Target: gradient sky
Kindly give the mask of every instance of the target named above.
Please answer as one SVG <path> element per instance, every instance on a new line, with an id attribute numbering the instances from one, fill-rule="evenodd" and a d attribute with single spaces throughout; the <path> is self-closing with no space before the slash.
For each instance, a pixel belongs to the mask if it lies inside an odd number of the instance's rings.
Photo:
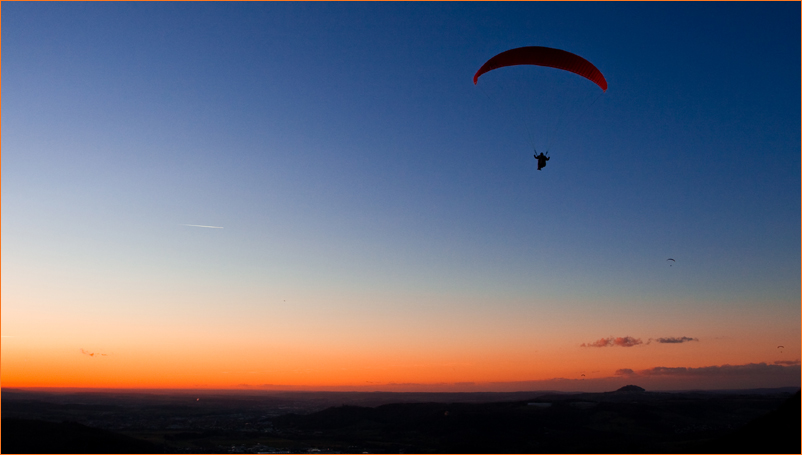
<path id="1" fill-rule="evenodd" d="M 800 383 L 800 3 L 2 3 L 2 383 L 3 387 L 276 388 L 411 390 L 605 389 L 632 383 L 661 389 L 788 386 Z M 585 57 L 600 69 L 610 85 L 606 93 L 570 72 L 532 67 L 499 69 L 472 83 L 473 74 L 490 57 L 509 48 L 532 45 L 558 47 Z M 531 148 L 549 149 L 552 160 L 538 172 Z"/>

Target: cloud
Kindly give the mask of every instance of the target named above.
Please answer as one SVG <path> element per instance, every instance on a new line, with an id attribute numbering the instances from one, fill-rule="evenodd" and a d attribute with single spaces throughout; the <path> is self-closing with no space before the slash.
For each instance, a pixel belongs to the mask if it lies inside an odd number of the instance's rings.
<path id="1" fill-rule="evenodd" d="M 800 383 L 800 365 L 798 359 L 794 365 L 760 363 L 756 364 L 708 366 L 700 367 L 659 367 L 642 370 L 623 368 L 608 376 L 579 378 L 558 378 L 504 382 L 451 382 L 425 383 L 405 382 L 401 383 L 363 382 L 347 385 L 324 386 L 274 384 L 240 384 L 235 388 L 270 391 L 299 391 L 374 392 L 378 391 L 391 392 L 493 392 L 548 393 L 556 391 L 569 392 L 607 392 L 616 390 L 626 385 L 637 385 L 651 391 L 710 390 L 735 390 L 757 388 L 798 387 Z"/>
<path id="2" fill-rule="evenodd" d="M 780 365 L 799 365 L 799 360 L 789 364 L 783 363 L 777 363 L 782 361 L 777 361 L 774 366 L 764 363 L 754 363 L 739 365 L 731 365 L 727 364 L 718 366 L 692 367 L 663 367 L 661 366 L 638 371 L 634 375 L 645 376 L 655 376 L 712 377 L 721 376 L 744 375 L 777 371 L 787 367 Z"/>
<path id="3" fill-rule="evenodd" d="M 650 338 L 648 344 L 652 342 L 650 341 L 655 341 L 659 343 L 667 343 L 671 344 L 682 343 L 692 341 L 700 341 L 696 338 L 687 337 L 683 336 L 684 337 L 663 337 L 655 339 Z"/>
<path id="4" fill-rule="evenodd" d="M 610 346 L 631 347 L 637 345 L 639 345 L 643 343 L 641 339 L 638 339 L 628 336 L 624 337 L 616 337 L 618 338 L 611 337 L 607 338 L 603 338 L 591 343 L 582 343 L 579 347 L 606 347 Z"/>
<path id="5" fill-rule="evenodd" d="M 80 349 L 81 353 L 90 356 L 106 356 L 107 354 L 98 353 L 94 353 L 83 350 L 85 349 Z"/>
<path id="6" fill-rule="evenodd" d="M 187 224 L 183 224 L 184 226 L 195 227 L 205 228 L 218 229 L 223 229 L 223 227 L 213 226 L 203 225 Z"/>
<path id="7" fill-rule="evenodd" d="M 643 344 L 642 340 L 640 338 L 636 338 L 629 336 L 624 337 L 614 337 L 602 338 L 596 341 L 589 343 L 582 343 L 579 347 L 612 347 L 616 346 L 623 347 L 630 347 Z M 698 338 L 684 336 L 682 337 L 672 337 L 650 338 L 648 340 L 645 344 L 648 345 L 654 342 L 658 343 L 677 344 L 692 341 L 699 341 Z"/>
<path id="8" fill-rule="evenodd" d="M 635 370 L 627 368 L 618 369 L 608 380 L 618 379 L 618 384 L 636 384 L 649 390 L 713 390 L 763 388 L 798 386 L 800 382 L 800 360 L 794 361 L 779 361 L 771 363 L 755 363 L 736 365 L 723 365 L 696 367 L 662 366 L 640 370 Z"/>

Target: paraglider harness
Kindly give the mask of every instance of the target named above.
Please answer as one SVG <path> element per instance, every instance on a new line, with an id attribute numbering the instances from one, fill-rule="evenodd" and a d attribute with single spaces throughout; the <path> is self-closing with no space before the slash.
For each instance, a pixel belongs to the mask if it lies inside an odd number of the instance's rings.
<path id="1" fill-rule="evenodd" d="M 540 170 L 544 167 L 546 166 L 546 161 L 550 160 L 550 158 L 548 155 L 548 150 L 545 155 L 541 152 L 540 155 L 535 154 L 534 156 L 538 161 L 538 168 L 536 169 Z M 535 148 L 535 152 L 537 152 L 536 150 Z"/>

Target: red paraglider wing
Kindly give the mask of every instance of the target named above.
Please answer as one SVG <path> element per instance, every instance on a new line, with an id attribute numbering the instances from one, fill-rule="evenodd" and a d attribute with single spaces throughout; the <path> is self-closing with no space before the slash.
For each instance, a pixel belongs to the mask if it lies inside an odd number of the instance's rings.
<path id="1" fill-rule="evenodd" d="M 486 62 L 476 73 L 473 79 L 475 85 L 482 74 L 501 67 L 520 65 L 535 65 L 555 68 L 571 72 L 583 77 L 597 84 L 605 92 L 607 88 L 607 83 L 601 72 L 591 63 L 578 55 L 562 50 L 537 46 L 529 46 L 509 50 L 496 55 Z"/>

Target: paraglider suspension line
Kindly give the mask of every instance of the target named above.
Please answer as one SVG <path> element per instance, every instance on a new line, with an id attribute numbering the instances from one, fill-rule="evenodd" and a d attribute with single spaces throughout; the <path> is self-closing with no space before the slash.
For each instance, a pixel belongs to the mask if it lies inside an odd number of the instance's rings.
<path id="1" fill-rule="evenodd" d="M 567 106 L 564 105 L 560 111 L 554 124 L 553 128 L 550 129 L 551 133 L 547 141 L 547 148 L 550 148 L 551 142 L 555 137 L 559 137 L 559 134 L 558 134 L 565 123 L 572 123 L 577 121 L 585 115 L 601 96 L 604 92 L 597 94 L 591 103 L 584 108 L 579 111 L 574 117 L 570 119 L 571 122 L 562 123 L 563 115 L 567 110 Z"/>

